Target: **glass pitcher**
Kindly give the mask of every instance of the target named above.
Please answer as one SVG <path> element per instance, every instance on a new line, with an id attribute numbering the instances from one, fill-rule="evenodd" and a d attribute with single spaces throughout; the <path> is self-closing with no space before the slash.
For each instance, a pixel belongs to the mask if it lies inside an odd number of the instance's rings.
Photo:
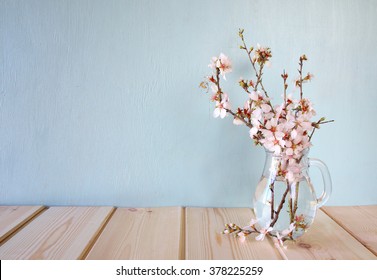
<path id="1" fill-rule="evenodd" d="M 289 182 L 284 175 L 282 166 L 289 164 L 287 160 L 271 152 L 266 150 L 266 158 L 262 176 L 257 186 L 253 199 L 254 211 L 260 228 L 265 228 L 272 227 L 271 235 L 282 236 L 286 239 L 296 239 L 305 233 L 314 221 L 317 209 L 326 203 L 330 196 L 332 187 L 330 174 L 326 165 L 318 159 L 308 158 L 308 149 L 303 152 L 298 165 L 300 169 L 296 180 Z M 316 195 L 309 176 L 309 166 L 318 167 L 321 172 L 324 185 L 324 190 L 319 199 Z"/>

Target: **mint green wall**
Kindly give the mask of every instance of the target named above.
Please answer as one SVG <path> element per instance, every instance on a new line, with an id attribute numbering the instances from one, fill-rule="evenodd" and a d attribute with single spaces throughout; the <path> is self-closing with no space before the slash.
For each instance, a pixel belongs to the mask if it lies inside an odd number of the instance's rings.
<path id="1" fill-rule="evenodd" d="M 335 123 L 323 127 L 315 136 L 311 156 L 324 160 L 329 166 L 333 181 L 333 196 L 328 203 L 334 205 L 377 204 L 377 141 L 376 123 L 377 90 L 377 1 L 338 0 L 302 1 L 210 1 L 188 0 L 133 1 L 109 0 L 96 1 L 36 0 L 32 1 L 0 0 L 0 204 L 96 205 L 139 206 L 179 205 L 202 206 L 251 206 L 251 197 L 262 170 L 264 151 L 253 146 L 245 128 L 232 125 L 232 119 L 212 119 L 212 105 L 198 87 L 201 78 L 209 73 L 208 65 L 210 57 L 223 52 L 233 59 L 235 71 L 229 75 L 225 85 L 234 107 L 243 104 L 245 96 L 237 85 L 238 77 L 251 75 L 246 57 L 238 48 L 238 27 L 244 27 L 247 41 L 270 46 L 273 52 L 272 67 L 266 71 L 265 83 L 275 99 L 279 101 L 282 88 L 280 74 L 284 67 L 294 78 L 297 58 L 304 53 L 310 58 L 305 68 L 316 75 L 314 81 L 306 86 L 305 93 L 315 104 L 319 115 L 335 119 Z M 320 183 L 319 173 L 312 172 L 314 182 Z"/>

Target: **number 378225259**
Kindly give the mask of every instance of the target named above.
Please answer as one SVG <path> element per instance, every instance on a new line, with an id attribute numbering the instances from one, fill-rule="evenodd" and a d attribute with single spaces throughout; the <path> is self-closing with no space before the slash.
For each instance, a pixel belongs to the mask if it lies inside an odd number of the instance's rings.
<path id="1" fill-rule="evenodd" d="M 209 275 L 249 275 L 251 276 L 256 275 L 261 275 L 263 271 L 263 267 L 210 267 Z"/>

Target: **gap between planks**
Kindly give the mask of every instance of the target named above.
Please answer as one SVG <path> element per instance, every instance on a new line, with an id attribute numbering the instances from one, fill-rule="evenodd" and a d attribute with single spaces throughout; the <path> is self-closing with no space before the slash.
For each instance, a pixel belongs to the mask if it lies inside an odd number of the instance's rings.
<path id="1" fill-rule="evenodd" d="M 114 214 L 118 208 L 117 207 L 113 207 L 112 211 L 108 216 L 106 220 L 105 220 L 100 228 L 94 237 L 90 240 L 88 245 L 83 251 L 79 259 L 83 260 L 86 258 L 90 251 L 93 247 L 111 219 Z"/>
<path id="2" fill-rule="evenodd" d="M 4 244 L 8 241 L 15 235 L 28 225 L 39 216 L 47 210 L 50 209 L 48 208 L 50 207 L 41 205 L 39 209 L 15 227 L 2 238 L 0 242 L 0 246 Z"/>
<path id="3" fill-rule="evenodd" d="M 181 218 L 180 222 L 181 222 L 180 228 L 181 228 L 180 238 L 179 245 L 179 259 L 181 260 L 185 260 L 186 248 L 186 207 L 182 207 L 181 214 Z"/>

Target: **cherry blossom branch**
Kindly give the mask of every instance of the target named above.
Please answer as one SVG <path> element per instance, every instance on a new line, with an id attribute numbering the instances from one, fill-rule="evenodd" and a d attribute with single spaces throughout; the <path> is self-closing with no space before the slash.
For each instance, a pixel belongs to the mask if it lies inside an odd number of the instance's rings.
<path id="1" fill-rule="evenodd" d="M 231 224 L 225 224 L 225 229 L 220 233 L 223 234 L 232 234 L 236 237 L 244 237 L 249 235 L 253 233 L 256 233 L 270 236 L 270 237 L 279 239 L 283 242 L 287 240 L 293 240 L 291 233 L 287 236 L 280 236 L 280 238 L 275 234 L 268 232 L 263 231 L 263 229 L 259 230 L 253 225 L 247 226 L 242 228 L 234 223 L 229 223 Z"/>
<path id="2" fill-rule="evenodd" d="M 255 73 L 257 80 L 254 86 L 253 87 L 254 91 L 258 91 L 258 86 L 259 84 L 264 94 L 267 98 L 268 100 L 267 104 L 271 106 L 271 110 L 274 114 L 274 108 L 269 99 L 269 96 L 263 84 L 262 78 L 263 74 L 263 70 L 265 63 L 268 60 L 262 61 L 261 60 L 259 67 L 259 72 L 257 69 L 255 62 L 251 56 L 251 52 L 255 49 L 252 47 L 248 48 L 245 41 L 243 34 L 244 30 L 243 29 L 239 29 L 239 36 L 241 39 L 243 44 L 240 48 L 245 50 L 248 56 L 250 62 L 255 72 Z"/>
<path id="3" fill-rule="evenodd" d="M 241 38 L 243 45 L 244 46 L 240 46 L 240 48 L 245 50 L 247 54 L 251 64 L 255 72 L 257 79 L 258 77 L 257 72 L 258 74 L 258 72 L 256 68 L 252 58 L 251 55 L 250 55 L 253 50 L 253 47 L 249 48 L 251 49 L 249 51 L 246 45 L 246 42 L 245 42 L 243 34 L 244 30 L 243 29 L 239 29 L 239 37 Z"/>
<path id="4" fill-rule="evenodd" d="M 324 124 L 334 122 L 334 120 L 325 121 L 324 122 L 325 118 L 321 118 L 320 120 L 315 123 L 312 123 L 313 128 L 314 127 L 309 137 L 309 141 L 311 141 L 313 135 L 316 129 L 319 129 L 319 125 L 322 124 Z"/>
<path id="5" fill-rule="evenodd" d="M 224 234 L 233 233 L 237 233 L 241 232 L 250 233 L 255 232 L 259 233 L 259 232 L 254 225 L 249 226 L 250 230 L 248 229 L 245 228 L 247 227 L 242 228 L 239 226 L 233 223 L 229 223 L 231 224 L 225 224 L 225 229 L 226 227 Z"/>
<path id="6" fill-rule="evenodd" d="M 255 85 L 255 89 L 257 89 L 257 88 L 260 83 L 262 89 L 262 80 L 263 72 L 264 64 L 261 64 L 259 70 L 257 74 L 257 80 Z M 266 91 L 265 94 L 267 98 L 269 97 L 267 93 L 266 95 Z"/>
<path id="7" fill-rule="evenodd" d="M 235 113 L 229 109 L 226 109 L 226 111 L 236 118 L 240 120 L 247 126 L 250 128 L 254 127 L 243 118 L 238 117 L 236 113 Z"/>
<path id="8" fill-rule="evenodd" d="M 261 77 L 262 76 L 263 64 L 262 65 L 258 72 L 255 65 L 255 63 L 250 55 L 253 50 L 253 47 L 250 48 L 250 50 L 247 48 L 246 43 L 244 39 L 243 33 L 244 31 L 243 29 L 239 29 L 239 35 L 242 41 L 243 44 L 244 45 L 240 48 L 245 50 L 248 56 L 250 62 L 255 72 L 255 73 L 257 80 L 254 89 L 257 90 L 257 86 L 260 85 L 262 90 L 268 99 L 269 97 L 269 96 L 263 85 Z M 259 75 L 258 73 L 259 71 Z"/>
<path id="9" fill-rule="evenodd" d="M 269 98 L 269 97 L 266 90 L 265 89 L 262 82 L 262 79 L 260 83 L 261 87 L 262 91 L 263 91 L 267 98 Z M 271 107 L 273 108 L 272 105 Z M 269 104 L 271 104 L 270 102 Z"/>
<path id="10" fill-rule="evenodd" d="M 222 100 L 222 90 L 220 86 L 220 70 L 217 66 L 216 69 L 216 74 L 215 83 L 217 87 L 218 93 L 217 91 L 217 95 L 219 96 L 219 102 L 223 101 Z M 252 125 L 243 118 L 238 117 L 236 113 L 235 113 L 230 109 L 225 109 L 227 113 L 229 113 L 235 117 L 236 118 L 240 120 L 247 126 L 250 128 L 252 128 Z"/>

